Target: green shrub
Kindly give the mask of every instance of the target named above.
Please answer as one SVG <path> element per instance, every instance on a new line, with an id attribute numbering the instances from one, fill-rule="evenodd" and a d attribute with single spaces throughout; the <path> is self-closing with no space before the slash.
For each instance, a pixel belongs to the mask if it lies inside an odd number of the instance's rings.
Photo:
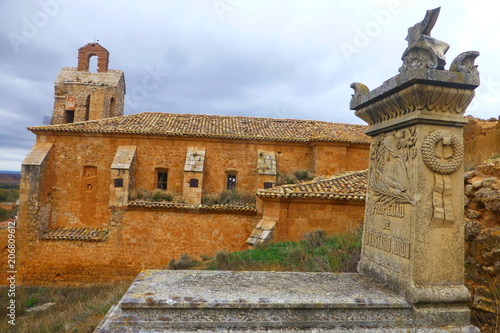
<path id="1" fill-rule="evenodd" d="M 360 257 L 361 241 L 361 230 L 326 237 L 326 233 L 321 230 L 317 230 L 304 235 L 304 240 L 297 242 L 282 242 L 270 244 L 263 248 L 258 248 L 230 253 L 226 251 L 217 253 L 213 261 L 210 262 L 209 269 L 228 270 L 275 270 L 298 271 L 320 271 L 343 272 L 355 272 L 357 263 Z"/>

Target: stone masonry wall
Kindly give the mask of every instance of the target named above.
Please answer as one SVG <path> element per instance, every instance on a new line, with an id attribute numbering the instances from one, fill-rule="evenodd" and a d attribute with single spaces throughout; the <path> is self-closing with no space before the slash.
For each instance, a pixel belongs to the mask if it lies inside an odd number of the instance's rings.
<path id="1" fill-rule="evenodd" d="M 314 154 L 310 145 L 294 143 L 272 143 L 244 141 L 203 140 L 125 135 L 81 135 L 61 133 L 57 135 L 37 135 L 37 144 L 52 144 L 44 165 L 40 170 L 39 179 L 45 180 L 37 190 L 38 201 L 25 201 L 19 220 L 19 270 L 23 284 L 99 282 L 130 278 L 145 268 L 164 268 L 169 260 L 186 253 L 193 255 L 209 255 L 223 249 L 234 251 L 246 248 L 246 239 L 262 216 L 253 212 L 232 212 L 218 213 L 195 210 L 180 210 L 160 208 L 110 207 L 111 169 L 118 147 L 136 147 L 130 176 L 133 180 L 133 188 L 156 189 L 156 169 L 168 170 L 167 190 L 182 195 L 186 153 L 189 147 L 204 147 L 206 152 L 203 180 L 203 193 L 215 194 L 225 189 L 228 172 L 237 172 L 237 190 L 255 194 L 258 178 L 258 151 L 275 151 L 278 170 L 288 172 L 312 167 Z M 291 218 L 286 237 L 297 238 L 310 227 L 322 228 L 330 232 L 342 231 L 342 227 L 326 225 L 327 215 L 345 216 L 324 204 L 308 203 L 306 208 L 312 209 L 307 217 L 305 211 Z M 84 233 L 90 240 L 83 240 L 73 236 L 73 232 Z M 347 204 L 345 210 L 354 216 L 353 205 Z M 361 162 L 358 169 L 367 168 Z M 312 222 L 302 226 L 309 218 Z M 353 151 L 362 150 L 357 145 Z M 348 153 L 350 148 L 341 148 Z M 346 169 L 344 164 L 339 170 Z"/>
<path id="2" fill-rule="evenodd" d="M 167 209 L 132 209 L 116 210 L 113 214 L 113 222 L 106 241 L 50 240 L 39 240 L 31 242 L 19 241 L 18 245 L 24 255 L 18 267 L 21 284 L 70 284 L 104 282 L 130 279 L 136 276 L 143 268 L 166 268 L 170 260 L 178 257 L 184 253 L 194 256 L 205 254 L 210 255 L 219 250 L 237 251 L 246 248 L 245 241 L 258 219 L 255 214 L 186 212 Z"/>
<path id="3" fill-rule="evenodd" d="M 76 68 L 65 67 L 59 73 L 55 83 L 55 97 L 52 124 L 59 124 L 66 123 L 65 110 L 74 110 L 74 122 L 78 121 L 93 120 L 123 115 L 124 105 L 125 84 L 123 72 L 116 70 L 111 70 L 101 73 L 93 73 L 82 71 L 77 71 Z M 114 99 L 114 106 L 111 105 L 111 99 Z M 89 98 L 89 105 L 87 105 L 87 98 Z"/>
<path id="4" fill-rule="evenodd" d="M 301 240 L 304 234 L 313 230 L 323 230 L 329 235 L 354 230 L 360 227 L 363 222 L 365 205 L 364 201 L 360 202 L 339 201 L 333 202 L 330 200 L 309 200 L 305 199 L 301 200 L 271 200 L 267 199 L 263 202 L 265 215 L 275 216 L 279 216 L 274 229 L 274 241 L 297 241 Z"/>

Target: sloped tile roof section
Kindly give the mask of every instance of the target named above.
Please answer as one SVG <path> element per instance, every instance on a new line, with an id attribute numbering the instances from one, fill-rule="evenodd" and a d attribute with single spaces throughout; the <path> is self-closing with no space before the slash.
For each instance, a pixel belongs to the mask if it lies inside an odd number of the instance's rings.
<path id="1" fill-rule="evenodd" d="M 201 115 L 144 112 L 123 116 L 75 123 L 29 127 L 28 129 L 36 133 L 45 131 L 58 132 L 124 134 L 217 138 L 275 141 L 305 142 L 318 141 L 356 143 L 370 143 L 370 138 L 363 133 L 368 128 L 364 125 L 333 123 L 324 121 L 264 118 L 233 116 Z"/>
<path id="2" fill-rule="evenodd" d="M 256 213 L 256 206 L 253 204 L 245 206 L 223 205 L 214 205 L 210 206 L 204 205 L 197 205 L 176 203 L 164 202 L 157 202 L 135 201 L 131 201 L 128 206 L 130 208 L 139 208 L 162 209 L 182 210 L 189 211 L 198 212 L 202 211 L 211 212 L 241 212 Z"/>
<path id="3" fill-rule="evenodd" d="M 298 184 L 294 184 L 278 186 L 274 188 L 265 190 L 258 190 L 257 196 L 263 198 L 316 198 L 320 199 L 339 200 L 364 201 L 366 196 L 368 169 L 361 171 L 355 171 L 345 172 L 326 178 L 320 177 L 310 181 Z"/>
<path id="4" fill-rule="evenodd" d="M 97 242 L 106 240 L 110 231 L 110 228 L 65 228 L 61 227 L 44 231 L 40 239 L 47 240 L 69 240 L 92 241 L 97 241 Z"/>

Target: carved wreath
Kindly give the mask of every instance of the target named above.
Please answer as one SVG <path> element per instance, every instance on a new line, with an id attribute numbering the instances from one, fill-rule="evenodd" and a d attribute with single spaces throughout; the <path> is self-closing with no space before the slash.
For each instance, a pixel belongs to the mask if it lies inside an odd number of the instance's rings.
<path id="1" fill-rule="evenodd" d="M 439 174 L 450 174 L 456 171 L 460 166 L 462 162 L 464 154 L 464 150 L 463 143 L 457 135 L 445 130 L 436 130 L 429 133 L 424 140 L 421 148 L 423 161 L 429 169 Z M 453 151 L 452 156 L 444 162 L 440 161 L 436 155 L 435 150 L 436 146 L 441 140 L 445 140 L 445 138 L 450 138 L 451 140 L 450 144 Z"/>

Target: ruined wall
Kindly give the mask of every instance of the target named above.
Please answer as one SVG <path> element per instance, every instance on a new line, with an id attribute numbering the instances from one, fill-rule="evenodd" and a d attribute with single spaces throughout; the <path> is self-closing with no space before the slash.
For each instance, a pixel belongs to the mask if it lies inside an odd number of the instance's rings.
<path id="1" fill-rule="evenodd" d="M 364 201 L 360 202 L 348 201 L 344 200 L 340 201 L 303 199 L 301 200 L 273 200 L 267 199 L 262 201 L 262 206 L 265 215 L 263 216 L 264 220 L 268 215 L 272 217 L 279 216 L 274 227 L 274 241 L 298 241 L 302 239 L 303 234 L 315 230 L 324 230 L 329 235 L 354 230 L 360 227 L 363 221 L 365 208 Z"/>
<path id="2" fill-rule="evenodd" d="M 471 117 L 467 117 L 468 121 L 464 128 L 464 141 L 465 159 L 466 167 L 475 167 L 476 165 L 481 163 L 486 159 L 490 158 L 496 154 L 500 154 L 500 120 L 495 119 L 493 118 L 487 121 Z"/>
<path id="3" fill-rule="evenodd" d="M 237 251 L 246 248 L 245 240 L 258 219 L 254 213 L 220 213 L 216 212 L 210 213 L 182 210 L 129 208 L 125 210 L 114 211 L 106 241 L 59 240 L 38 240 L 33 242 L 19 241 L 18 245 L 24 255 L 18 267 L 21 284 L 48 284 L 52 283 L 67 284 L 106 282 L 133 278 L 144 268 L 166 268 L 170 260 L 178 257 L 184 253 L 194 256 L 205 254 L 210 256 L 219 250 Z"/>

